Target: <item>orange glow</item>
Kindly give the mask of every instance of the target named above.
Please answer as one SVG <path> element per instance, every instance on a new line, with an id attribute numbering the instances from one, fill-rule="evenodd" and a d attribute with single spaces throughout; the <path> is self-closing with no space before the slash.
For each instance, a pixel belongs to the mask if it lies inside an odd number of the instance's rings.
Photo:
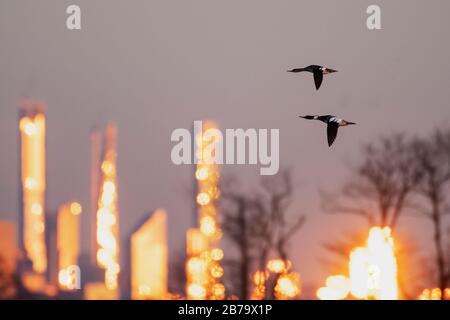
<path id="1" fill-rule="evenodd" d="M 204 216 L 206 217 L 202 217 L 200 221 L 200 229 L 204 235 L 205 234 L 207 236 L 213 236 L 215 235 L 217 231 L 216 222 L 213 217 L 209 216 Z"/>
<path id="2" fill-rule="evenodd" d="M 33 270 L 38 273 L 44 273 L 47 269 L 47 263 L 45 237 L 45 201 L 46 179 L 45 157 L 46 149 L 45 141 L 46 133 L 46 120 L 44 114 L 36 109 L 29 109 L 22 111 L 27 115 L 20 118 L 19 126 L 21 141 L 21 170 L 23 223 L 23 240 L 25 252 L 32 263 Z"/>
<path id="3" fill-rule="evenodd" d="M 186 265 L 186 271 L 188 283 L 188 287 L 187 291 L 188 295 L 188 299 L 223 299 L 224 297 L 225 287 L 218 281 L 223 275 L 223 269 L 218 262 L 212 258 L 212 252 L 204 251 L 199 255 L 188 258 Z M 216 255 L 220 257 L 220 251 L 214 250 Z M 200 287 L 206 291 L 204 295 L 199 290 Z M 190 292 L 194 292 L 191 296 Z"/>
<path id="4" fill-rule="evenodd" d="M 70 205 L 70 212 L 74 215 L 80 215 L 82 211 L 82 207 L 79 203 L 75 202 L 72 202 Z"/>
<path id="5" fill-rule="evenodd" d="M 282 300 L 289 299 L 294 299 L 300 295 L 300 276 L 298 273 L 293 272 L 280 275 L 277 281 L 275 288 L 275 297 Z"/>
<path id="6" fill-rule="evenodd" d="M 200 193 L 199 193 L 197 197 L 197 202 L 198 204 L 203 206 L 206 205 L 210 202 L 210 198 L 208 194 L 204 192 Z"/>
<path id="7" fill-rule="evenodd" d="M 56 293 L 56 288 L 53 286 L 48 284 L 44 275 L 33 272 L 24 272 L 21 276 L 21 280 L 23 284 L 24 287 L 29 291 L 33 293 L 45 294 L 49 296 L 54 296 Z"/>
<path id="8" fill-rule="evenodd" d="M 0 220 L 0 250 L 2 258 L 2 271 L 3 277 L 8 277 L 13 280 L 14 274 L 16 272 L 18 251 L 17 244 L 17 226 L 15 222 L 8 222 Z M 17 290 L 16 286 L 3 286 L 3 290 L 0 294 L 0 299 L 8 299 L 16 297 Z"/>
<path id="9" fill-rule="evenodd" d="M 225 299 L 225 287 L 224 285 L 220 283 L 217 283 L 213 285 L 212 290 L 212 296 L 216 298 L 214 299 L 221 300 Z"/>
<path id="10" fill-rule="evenodd" d="M 266 290 L 266 289 L 265 285 L 269 275 L 268 272 L 262 271 L 256 271 L 253 276 L 252 278 L 254 287 L 251 297 L 252 300 L 261 300 L 265 298 Z"/>
<path id="11" fill-rule="evenodd" d="M 198 158 L 198 162 L 195 176 L 197 180 L 198 188 L 198 192 L 196 200 L 199 207 L 200 229 L 209 239 L 216 239 L 221 235 L 218 226 L 216 204 L 215 202 L 219 197 L 218 183 L 219 179 L 219 174 L 217 164 L 210 164 L 201 152 L 205 147 L 211 143 L 210 141 L 204 141 L 201 135 L 196 137 L 197 149 L 200 153 Z M 218 127 L 212 122 L 204 122 L 203 126 L 203 130 L 211 129 Z"/>
<path id="12" fill-rule="evenodd" d="M 163 209 L 159 209 L 132 235 L 131 240 L 131 293 L 132 299 L 164 299 L 167 294 L 167 282 L 168 274 L 167 265 L 168 261 L 167 234 L 167 214 Z"/>
<path id="13" fill-rule="evenodd" d="M 394 247 L 394 240 L 391 235 L 391 230 L 388 226 L 383 228 L 377 227 L 372 227 L 369 231 L 367 242 L 365 247 L 357 247 L 351 251 L 349 259 L 349 278 L 341 275 L 329 277 L 326 282 L 326 286 L 318 289 L 317 294 L 318 298 L 324 300 L 337 300 L 344 299 L 348 296 L 359 299 L 398 300 L 397 263 Z"/>
<path id="14" fill-rule="evenodd" d="M 22 127 L 23 131 L 26 135 L 31 136 L 35 135 L 38 131 L 38 129 L 36 125 L 32 122 L 28 121 L 25 121 L 21 124 L 23 125 Z"/>
<path id="15" fill-rule="evenodd" d="M 334 275 L 336 276 L 331 276 L 327 278 L 326 282 L 326 286 L 318 289 L 317 293 L 317 297 L 321 300 L 341 300 L 346 299 L 350 291 L 350 286 L 348 278 L 342 275 Z"/>
<path id="16" fill-rule="evenodd" d="M 299 297 L 301 292 L 301 279 L 299 274 L 295 272 L 289 272 L 292 264 L 289 260 L 285 261 L 281 259 L 272 259 L 267 262 L 265 271 L 256 271 L 253 275 L 252 279 L 253 285 L 253 290 L 251 296 L 251 300 L 261 300 L 266 299 L 266 284 L 271 275 L 276 275 L 276 281 L 274 289 L 274 295 L 276 299 L 284 300 L 289 299 L 294 299 Z"/>
<path id="17" fill-rule="evenodd" d="M 111 124 L 106 127 L 106 135 L 104 149 L 104 158 L 101 167 L 101 181 L 98 201 L 97 222 L 97 241 L 98 245 L 97 256 L 98 265 L 105 270 L 105 284 L 107 289 L 112 290 L 116 290 L 118 286 L 118 275 L 120 271 L 120 267 L 118 263 L 119 246 L 118 239 L 118 200 L 116 176 L 116 148 L 115 144 L 116 138 L 116 127 Z"/>
<path id="18" fill-rule="evenodd" d="M 198 169 L 197 168 L 195 176 L 197 180 L 202 181 L 206 180 L 208 178 L 209 172 L 208 167 L 202 167 Z"/>
<path id="19" fill-rule="evenodd" d="M 202 300 L 206 298 L 206 288 L 203 286 L 196 284 L 192 284 L 188 286 L 188 288 L 187 293 L 190 298 L 191 299 L 198 300 Z"/>
<path id="20" fill-rule="evenodd" d="M 206 287 L 209 283 L 208 266 L 208 256 L 204 254 L 208 249 L 208 244 L 206 236 L 198 229 L 189 229 L 187 235 L 187 254 L 188 258 L 186 264 L 187 286 L 187 298 L 197 300 L 206 298 L 207 294 Z"/>
<path id="21" fill-rule="evenodd" d="M 216 264 L 214 264 L 211 268 L 210 270 L 211 274 L 214 278 L 220 278 L 222 277 L 224 273 L 223 269 L 220 265 Z"/>
<path id="22" fill-rule="evenodd" d="M 418 300 L 442 300 L 442 294 L 441 289 L 437 288 L 433 288 L 435 289 L 424 289 L 418 298 Z M 444 300 L 450 300 L 450 288 L 446 288 L 444 291 Z"/>
<path id="23" fill-rule="evenodd" d="M 223 251 L 219 248 L 216 248 L 211 251 L 211 258 L 215 261 L 219 261 L 223 259 L 224 255 Z"/>
<path id="24" fill-rule="evenodd" d="M 188 263 L 187 264 L 187 270 L 189 274 L 193 274 L 193 275 L 197 274 L 200 275 L 204 274 L 207 270 L 208 265 L 206 260 L 201 258 L 194 257 L 194 258 L 189 259 Z M 206 279 L 205 281 L 197 281 L 200 282 L 207 283 Z"/>
<path id="25" fill-rule="evenodd" d="M 104 282 L 95 282 L 91 283 L 87 283 L 84 288 L 84 295 L 86 300 L 114 300 L 119 298 L 118 291 L 116 290 L 111 290 L 107 288 Z"/>
<path id="26" fill-rule="evenodd" d="M 79 245 L 80 241 L 80 216 L 82 209 L 80 204 L 76 202 L 65 204 L 59 208 L 57 220 L 57 245 L 59 261 L 58 266 L 59 264 L 58 282 L 60 289 L 69 291 L 81 288 L 80 287 L 80 271 L 78 265 L 78 258 L 80 249 Z"/>
<path id="27" fill-rule="evenodd" d="M 267 268 L 270 272 L 275 273 L 282 273 L 286 272 L 289 269 L 290 265 L 289 267 L 290 262 L 284 263 L 286 262 L 280 259 L 271 259 L 273 260 L 269 260 L 267 264 Z"/>
<path id="28" fill-rule="evenodd" d="M 207 251 L 208 249 L 208 242 L 206 236 L 198 229 L 194 228 L 187 230 L 187 236 L 186 240 L 187 248 L 187 255 L 188 257 L 201 255 L 201 253 Z"/>
<path id="29" fill-rule="evenodd" d="M 349 274 L 350 272 L 350 290 L 353 296 L 357 298 L 387 300 L 394 300 L 398 299 L 397 275 L 397 265 L 394 250 L 394 241 L 391 235 L 391 231 L 389 227 L 382 228 L 378 227 L 374 227 L 370 229 L 366 247 L 355 248 L 350 255 Z"/>

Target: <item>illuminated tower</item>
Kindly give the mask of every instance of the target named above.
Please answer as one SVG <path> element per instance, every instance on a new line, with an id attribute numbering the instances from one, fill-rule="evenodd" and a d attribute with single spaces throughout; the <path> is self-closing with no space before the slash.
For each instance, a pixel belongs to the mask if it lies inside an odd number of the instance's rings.
<path id="1" fill-rule="evenodd" d="M 130 251 L 131 295 L 131 299 L 163 299 L 167 298 L 168 269 L 167 267 L 168 261 L 167 234 L 167 213 L 162 209 L 158 209 L 149 216 L 147 215 L 144 221 L 137 226 L 133 231 L 130 238 Z"/>
<path id="2" fill-rule="evenodd" d="M 113 124 L 108 124 L 106 128 L 105 135 L 103 142 L 103 148 L 102 159 L 100 169 L 100 182 L 98 200 L 98 206 L 96 220 L 97 258 L 97 263 L 105 272 L 104 282 L 107 289 L 111 291 L 117 291 L 118 287 L 118 276 L 120 271 L 119 260 L 119 241 L 118 200 L 116 160 L 116 126 Z"/>
<path id="3" fill-rule="evenodd" d="M 90 243 L 91 258 L 90 281 L 84 285 L 84 293 L 86 299 L 105 299 L 110 300 L 119 298 L 119 274 L 120 270 L 119 261 L 119 225 L 118 202 L 117 171 L 116 159 L 117 155 L 116 146 L 116 141 L 117 129 L 115 123 L 108 123 L 105 129 L 96 128 L 91 134 L 91 183 L 90 192 L 91 196 L 90 219 L 91 234 Z"/>
<path id="4" fill-rule="evenodd" d="M 98 199 L 100 188 L 101 172 L 102 150 L 102 131 L 96 127 L 91 133 L 91 156 L 90 179 L 90 198 L 91 202 L 90 213 L 90 261 L 93 266 L 97 266 L 97 253 L 98 249 L 97 236 L 97 223 Z"/>
<path id="5" fill-rule="evenodd" d="M 59 208 L 57 219 L 57 239 L 58 261 L 58 285 L 61 290 L 68 291 L 72 291 L 80 288 L 80 269 L 78 265 L 78 259 L 80 251 L 80 215 L 82 211 L 82 208 L 80 204 L 76 202 L 71 202 L 63 205 Z"/>
<path id="6" fill-rule="evenodd" d="M 218 142 L 213 139 L 209 139 L 205 138 L 204 133 L 209 129 L 215 129 L 216 125 L 212 122 L 204 122 L 200 131 L 195 133 L 196 154 L 197 164 L 195 174 L 197 189 L 196 201 L 197 205 L 199 224 L 199 228 L 189 229 L 187 236 L 187 255 L 188 257 L 186 266 L 187 282 L 187 299 L 223 299 L 225 296 L 225 289 L 220 280 L 223 275 L 223 269 L 220 264 L 223 257 L 223 251 L 216 246 L 216 242 L 221 238 L 222 234 L 219 224 L 217 208 L 217 202 L 220 196 L 219 185 L 219 174 L 218 165 L 212 162 L 209 154 L 203 150 L 212 150 Z"/>
<path id="7" fill-rule="evenodd" d="M 46 180 L 46 121 L 44 113 L 44 105 L 27 100 L 20 104 L 19 118 L 20 172 L 19 203 L 19 244 L 23 254 L 23 258 L 31 261 L 32 271 L 38 274 L 44 274 L 47 269 L 47 263 L 45 237 L 45 202 Z"/>

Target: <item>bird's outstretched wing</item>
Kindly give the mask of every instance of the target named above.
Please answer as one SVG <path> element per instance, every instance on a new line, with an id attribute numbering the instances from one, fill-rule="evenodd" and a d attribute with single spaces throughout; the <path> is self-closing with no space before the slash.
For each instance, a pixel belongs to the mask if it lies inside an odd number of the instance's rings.
<path id="1" fill-rule="evenodd" d="M 328 144 L 331 148 L 331 146 L 335 140 L 337 135 L 339 126 L 338 123 L 337 123 L 332 122 L 328 124 L 327 129 L 327 134 Z"/>
<path id="2" fill-rule="evenodd" d="M 322 121 L 323 122 L 328 123 L 328 120 L 334 116 L 330 115 L 324 115 L 322 116 L 318 116 L 318 120 Z"/>
<path id="3" fill-rule="evenodd" d="M 323 74 L 321 70 L 314 70 L 313 75 L 314 73 L 314 80 L 316 88 L 317 91 L 320 87 L 323 79 Z"/>

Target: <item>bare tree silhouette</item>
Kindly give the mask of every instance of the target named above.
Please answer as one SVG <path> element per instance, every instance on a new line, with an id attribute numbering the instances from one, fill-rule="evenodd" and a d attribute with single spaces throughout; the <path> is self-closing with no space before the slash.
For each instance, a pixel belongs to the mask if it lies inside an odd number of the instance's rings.
<path id="1" fill-rule="evenodd" d="M 422 181 L 423 171 L 417 165 L 415 141 L 406 137 L 402 134 L 393 134 L 395 135 L 382 137 L 373 143 L 367 145 L 363 148 L 362 159 L 355 169 L 350 179 L 341 190 L 333 194 L 323 192 L 323 206 L 326 212 L 336 214 L 350 214 L 366 219 L 370 226 L 389 226 L 394 232 L 400 217 L 405 213 L 410 214 L 417 206 L 415 193 Z M 399 268 L 405 267 L 410 263 L 420 258 L 416 246 L 411 244 L 407 245 L 396 246 L 396 252 Z M 324 243 L 325 249 L 347 259 L 351 248 L 355 243 L 354 239 L 360 239 L 360 235 L 353 239 L 349 238 L 342 242 Z M 411 297 L 411 291 L 419 284 L 411 281 L 412 275 L 407 272 L 399 273 L 399 288 L 404 297 Z M 414 274 L 423 272 L 414 270 Z"/>
<path id="2" fill-rule="evenodd" d="M 409 198 L 420 181 L 421 173 L 414 164 L 415 154 L 411 147 L 412 142 L 408 140 L 401 133 L 388 137 L 383 137 L 376 142 L 368 145 L 363 149 L 362 160 L 355 170 L 355 174 L 342 190 L 336 194 L 323 193 L 323 199 L 324 209 L 329 213 L 352 214 L 365 218 L 372 225 L 388 226 L 394 229 L 404 209 L 413 206 Z"/>
<path id="3" fill-rule="evenodd" d="M 433 229 L 433 242 L 435 250 L 435 267 L 437 275 L 437 283 L 442 293 L 446 287 L 450 280 L 450 250 L 447 251 L 445 247 L 444 231 L 444 216 L 450 214 L 450 206 L 447 195 L 450 191 L 450 130 L 444 131 L 437 129 L 429 139 L 415 139 L 414 148 L 416 159 L 416 164 L 421 172 L 422 176 L 421 182 L 417 189 L 417 193 L 425 200 L 423 205 L 421 200 L 417 205 L 417 211 L 423 216 L 431 221 Z M 444 293 L 441 298 L 444 299 Z"/>
<path id="4" fill-rule="evenodd" d="M 222 215 L 223 219 L 222 226 L 225 235 L 233 244 L 239 253 L 238 257 L 234 259 L 229 259 L 225 262 L 232 270 L 230 274 L 239 276 L 231 278 L 233 288 L 239 288 L 238 295 L 244 299 L 248 299 L 250 292 L 249 280 L 251 272 L 255 269 L 264 270 L 271 253 L 275 254 L 285 261 L 289 258 L 288 242 L 292 237 L 305 223 L 305 215 L 299 215 L 292 221 L 288 221 L 287 214 L 289 205 L 292 199 L 293 193 L 292 173 L 287 168 L 275 176 L 263 178 L 257 192 L 249 193 L 240 191 L 236 180 L 228 180 L 222 187 Z"/>

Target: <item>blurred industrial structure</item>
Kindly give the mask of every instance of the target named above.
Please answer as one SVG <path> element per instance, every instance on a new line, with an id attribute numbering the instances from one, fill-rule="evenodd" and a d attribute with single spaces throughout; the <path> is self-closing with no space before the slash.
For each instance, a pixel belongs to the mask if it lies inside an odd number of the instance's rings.
<path id="1" fill-rule="evenodd" d="M 106 127 L 104 131 L 94 131 L 91 136 L 91 149 L 92 153 L 91 158 L 91 226 L 95 239 L 91 244 L 91 249 L 95 254 L 95 261 L 92 263 L 104 271 L 103 286 L 100 282 L 88 284 L 85 289 L 86 298 L 103 299 L 117 299 L 120 297 L 119 288 L 119 275 L 120 271 L 119 256 L 119 223 L 118 202 L 117 169 L 116 159 L 117 155 L 116 144 L 117 126 L 113 123 L 109 123 Z"/>
<path id="2" fill-rule="evenodd" d="M 57 239 L 58 261 L 58 284 L 60 289 L 66 291 L 73 291 L 81 288 L 81 274 L 78 260 L 80 253 L 80 215 L 82 211 L 82 208 L 80 204 L 76 202 L 70 202 L 62 205 L 59 209 L 57 219 Z"/>
<path id="3" fill-rule="evenodd" d="M 217 129 L 217 124 L 207 120 L 198 131 L 194 130 L 196 167 L 195 176 L 197 191 L 196 199 L 198 211 L 198 228 L 188 229 L 187 236 L 187 257 L 186 268 L 187 282 L 186 295 L 188 299 L 225 299 L 225 288 L 221 281 L 223 274 L 223 269 L 219 262 L 223 259 L 223 251 L 217 247 L 217 242 L 222 236 L 219 223 L 217 202 L 220 196 L 219 183 L 219 172 L 217 164 L 212 161 L 211 155 L 219 141 L 215 141 L 213 137 L 206 137 L 205 132 L 210 129 Z"/>
<path id="4" fill-rule="evenodd" d="M 43 292 L 46 286 L 47 256 L 45 233 L 46 229 L 46 209 L 45 205 L 46 195 L 46 131 L 45 104 L 28 100 L 23 100 L 19 106 L 19 152 L 20 158 L 19 205 L 19 247 L 21 254 L 19 271 L 23 283 L 30 291 Z"/>
<path id="5" fill-rule="evenodd" d="M 146 216 L 144 221 L 138 224 L 136 228 L 132 230 L 128 246 L 130 253 L 130 276 L 131 298 L 136 300 L 151 299 L 165 299 L 168 295 L 168 257 L 167 234 L 167 213 L 162 209 L 158 209 L 151 214 Z"/>

